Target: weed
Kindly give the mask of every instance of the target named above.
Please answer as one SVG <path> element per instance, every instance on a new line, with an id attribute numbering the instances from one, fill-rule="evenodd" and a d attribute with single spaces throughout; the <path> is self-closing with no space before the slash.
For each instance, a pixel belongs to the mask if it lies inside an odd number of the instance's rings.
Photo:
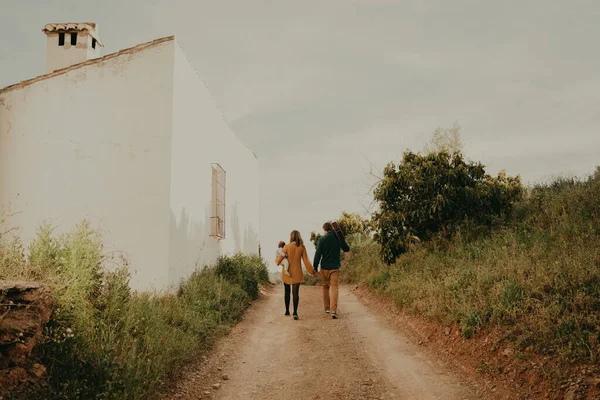
<path id="1" fill-rule="evenodd" d="M 381 247 L 363 234 L 348 237 L 353 254 L 347 269 L 342 275 L 342 281 L 368 284 L 373 291 L 392 299 L 397 306 L 409 312 L 424 315 L 445 324 L 460 322 L 463 336 L 469 338 L 485 327 L 497 328 L 504 333 L 504 340 L 513 343 L 517 354 L 524 354 L 525 350 L 556 358 L 565 362 L 597 362 L 600 355 L 600 168 L 587 179 L 561 179 L 529 189 L 521 202 L 516 205 L 514 217 L 483 233 L 471 231 L 469 223 L 462 224 L 452 240 L 443 242 L 437 237 L 414 247 L 389 266 L 380 261 Z"/>
<path id="2" fill-rule="evenodd" d="M 269 282 L 266 264 L 259 256 L 246 256 L 239 254 L 232 257 L 220 257 L 216 266 L 195 272 L 181 285 L 177 294 L 163 295 L 130 292 L 128 271 L 125 264 L 110 273 L 102 268 L 105 257 L 100 235 L 85 221 L 68 234 L 57 236 L 49 225 L 42 225 L 35 240 L 29 247 L 28 257 L 16 236 L 7 234 L 0 237 L 0 278 L 33 279 L 47 283 L 52 289 L 58 303 L 44 332 L 45 340 L 35 355 L 48 369 L 50 392 L 47 396 L 51 398 L 80 399 L 146 399 L 155 396 L 157 388 L 169 380 L 184 362 L 204 351 L 240 319 L 251 298 L 257 298 L 259 284 Z"/>

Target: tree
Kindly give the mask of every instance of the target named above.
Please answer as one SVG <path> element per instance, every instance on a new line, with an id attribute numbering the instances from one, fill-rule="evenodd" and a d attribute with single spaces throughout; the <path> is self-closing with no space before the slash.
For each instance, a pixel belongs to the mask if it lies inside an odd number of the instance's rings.
<path id="1" fill-rule="evenodd" d="M 406 151 L 400 164 L 389 163 L 384 170 L 383 176 L 374 191 L 374 199 L 379 205 L 379 209 L 372 218 L 376 239 L 382 246 L 382 257 L 386 263 L 391 264 L 414 243 L 426 240 L 439 233 L 446 239 L 450 238 L 456 226 L 468 218 L 482 224 L 491 224 L 496 218 L 501 218 L 512 210 L 513 204 L 522 196 L 522 186 L 519 177 L 508 177 L 502 171 L 496 179 L 486 174 L 482 163 L 466 162 L 460 152 L 452 153 L 441 151 L 424 155 Z"/>
<path id="2" fill-rule="evenodd" d="M 356 233 L 360 233 L 369 234 L 371 231 L 371 226 L 370 221 L 362 217 L 357 213 L 349 213 L 344 211 L 338 219 L 336 220 L 345 236 L 351 235 Z M 319 239 L 322 235 L 319 233 L 311 232 L 310 241 L 316 246 Z"/>
<path id="3" fill-rule="evenodd" d="M 463 146 L 460 133 L 461 129 L 456 121 L 454 125 L 448 128 L 443 128 L 439 127 L 433 132 L 431 140 L 425 147 L 424 151 L 426 154 L 431 153 L 435 153 L 446 152 L 450 154 L 454 154 L 462 151 Z"/>

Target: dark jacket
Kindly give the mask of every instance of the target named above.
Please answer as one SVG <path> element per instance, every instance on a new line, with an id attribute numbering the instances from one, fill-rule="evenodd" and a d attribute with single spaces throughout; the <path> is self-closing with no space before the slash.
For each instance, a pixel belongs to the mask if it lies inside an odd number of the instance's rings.
<path id="1" fill-rule="evenodd" d="M 340 251 L 348 252 L 351 250 L 346 242 L 341 243 L 341 245 L 336 233 L 332 231 L 327 233 L 318 240 L 313 265 L 314 270 L 318 270 L 319 264 L 323 270 L 333 270 L 341 268 L 340 255 Z"/>

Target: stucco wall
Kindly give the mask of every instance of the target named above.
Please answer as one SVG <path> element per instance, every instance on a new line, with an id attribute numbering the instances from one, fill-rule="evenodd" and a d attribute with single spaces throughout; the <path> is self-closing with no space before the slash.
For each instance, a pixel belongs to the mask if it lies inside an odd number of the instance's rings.
<path id="1" fill-rule="evenodd" d="M 69 231 L 85 217 L 103 232 L 107 251 L 124 251 L 132 263 L 132 287 L 145 290 L 164 286 L 168 278 L 170 219 L 169 215 L 170 175 L 170 137 L 172 128 L 173 72 L 173 40 L 132 53 L 122 55 L 19 88 L 0 93 L 0 202 L 18 213 L 9 222 L 22 229 L 22 236 L 27 244 L 32 239 L 41 222 L 47 220 L 56 225 L 59 232 Z"/>
<path id="2" fill-rule="evenodd" d="M 210 93 L 177 44 L 175 44 L 175 60 L 172 150 L 171 191 L 171 221 L 170 284 L 175 285 L 190 274 L 197 264 L 201 267 L 213 263 L 220 252 L 232 254 L 236 252 L 258 253 L 259 214 L 258 205 L 258 161 L 252 152 L 244 146 L 228 126 Z M 210 222 L 212 187 L 212 174 L 211 163 L 219 163 L 226 171 L 227 186 L 226 203 L 226 239 L 220 240 L 210 237 L 211 229 Z"/>

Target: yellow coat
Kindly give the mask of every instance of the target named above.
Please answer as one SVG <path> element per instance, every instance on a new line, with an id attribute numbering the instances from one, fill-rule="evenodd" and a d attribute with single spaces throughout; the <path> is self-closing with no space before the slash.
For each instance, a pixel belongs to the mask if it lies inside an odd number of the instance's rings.
<path id="1" fill-rule="evenodd" d="M 298 247 L 294 241 L 284 246 L 283 251 L 288 257 L 290 277 L 288 277 L 282 267 L 282 281 L 287 284 L 291 284 L 304 283 L 304 274 L 302 268 L 302 261 L 308 273 L 312 274 L 314 273 L 314 269 L 308 257 L 306 249 L 304 245 Z M 283 256 L 278 256 L 275 261 L 278 266 L 283 259 Z"/>

